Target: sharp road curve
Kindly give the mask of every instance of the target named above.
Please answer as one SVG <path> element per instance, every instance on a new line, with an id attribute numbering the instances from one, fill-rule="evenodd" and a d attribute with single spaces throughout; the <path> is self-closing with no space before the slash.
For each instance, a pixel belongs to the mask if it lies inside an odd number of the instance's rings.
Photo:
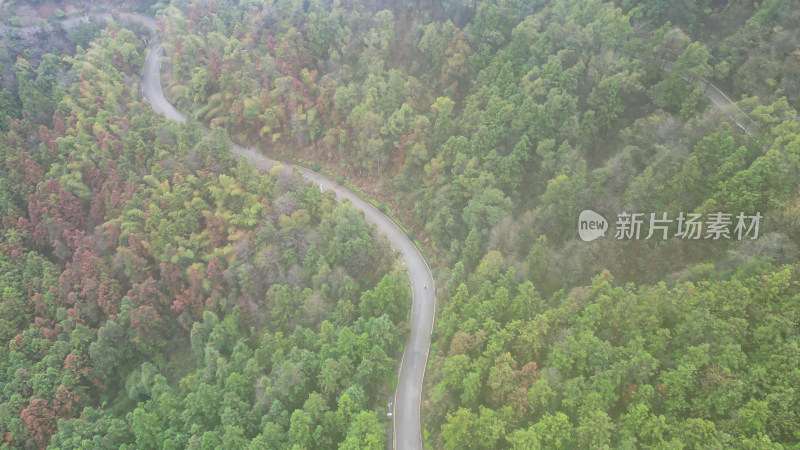
<path id="1" fill-rule="evenodd" d="M 346 199 L 364 213 L 367 222 L 373 224 L 387 236 L 393 248 L 401 253 L 409 275 L 413 297 L 410 320 L 411 328 L 404 350 L 399 371 L 393 411 L 394 447 L 398 449 L 422 449 L 421 414 L 421 398 L 424 374 L 427 362 L 435 314 L 436 299 L 434 281 L 426 261 L 418 249 L 399 226 L 371 204 L 351 191 L 322 175 L 304 167 L 271 159 L 253 149 L 234 144 L 231 152 L 245 157 L 257 167 L 267 169 L 279 164 L 291 170 L 297 170 L 305 179 L 318 185 L 324 190 L 333 190 L 338 201 Z M 186 120 L 186 115 L 171 104 L 164 97 L 160 82 L 160 57 L 162 50 L 158 44 L 152 44 L 147 55 L 142 75 L 142 95 L 152 106 L 155 111 L 171 119 L 182 122 Z M 134 20 L 156 31 L 156 23 L 151 17 L 135 14 L 124 14 L 123 18 Z"/>

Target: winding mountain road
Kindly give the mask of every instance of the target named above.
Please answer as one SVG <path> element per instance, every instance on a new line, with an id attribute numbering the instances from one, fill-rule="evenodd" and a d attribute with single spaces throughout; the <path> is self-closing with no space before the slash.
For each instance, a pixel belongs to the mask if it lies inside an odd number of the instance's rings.
<path id="1" fill-rule="evenodd" d="M 288 169 L 298 171 L 305 180 L 319 185 L 321 189 L 335 192 L 337 201 L 348 200 L 363 213 L 367 222 L 373 224 L 387 236 L 392 247 L 402 254 L 409 275 L 413 295 L 410 320 L 411 330 L 405 345 L 399 371 L 393 407 L 394 434 L 393 447 L 399 449 L 422 449 L 421 414 L 421 398 L 424 374 L 428 358 L 431 335 L 434 323 L 436 298 L 434 281 L 426 261 L 419 250 L 398 225 L 371 204 L 351 191 L 322 175 L 302 166 L 276 161 L 251 148 L 244 147 L 234 143 L 231 153 L 245 157 L 258 168 L 268 169 L 280 164 Z M 160 82 L 160 57 L 163 49 L 155 42 L 149 49 L 142 74 L 142 94 L 156 112 L 176 121 L 186 121 L 186 115 L 171 104 L 164 97 Z M 135 14 L 122 14 L 123 18 L 134 20 L 156 32 L 157 26 L 152 17 Z"/>
<path id="2" fill-rule="evenodd" d="M 431 335 L 434 323 L 436 302 L 434 281 L 426 261 L 419 250 L 398 225 L 372 205 L 351 191 L 322 175 L 304 167 L 274 160 L 251 148 L 244 147 L 234 143 L 231 150 L 234 155 L 243 156 L 258 168 L 269 169 L 279 164 L 288 169 L 298 171 L 305 180 L 317 184 L 324 190 L 333 190 L 338 201 L 348 200 L 363 213 L 367 222 L 373 224 L 387 236 L 393 248 L 402 254 L 410 278 L 413 295 L 410 320 L 411 330 L 405 346 L 399 370 L 393 410 L 393 447 L 399 449 L 422 449 L 421 406 L 423 378 L 428 358 Z M 142 96 L 150 103 L 154 110 L 170 119 L 182 122 L 186 121 L 186 115 L 167 101 L 163 94 L 160 82 L 160 57 L 163 49 L 155 42 L 158 30 L 157 22 L 153 17 L 136 13 L 122 13 L 118 16 L 122 22 L 129 21 L 143 25 L 151 31 L 152 43 L 149 49 L 141 76 Z M 716 107 L 720 108 L 747 134 L 758 133 L 758 128 L 723 92 L 705 80 L 701 80 L 705 85 L 703 91 Z M 87 20 L 89 16 L 74 16 L 62 21 L 63 28 L 70 28 Z M 33 33 L 38 30 L 32 26 L 21 28 L 20 33 Z M 112 16 L 107 13 L 90 14 L 97 19 L 105 19 Z M 665 62 L 662 69 L 672 70 L 672 62 Z"/>

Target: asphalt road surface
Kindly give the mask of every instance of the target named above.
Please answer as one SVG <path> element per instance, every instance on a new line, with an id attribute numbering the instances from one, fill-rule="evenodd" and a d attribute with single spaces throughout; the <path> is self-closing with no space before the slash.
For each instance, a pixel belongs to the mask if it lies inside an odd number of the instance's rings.
<path id="1" fill-rule="evenodd" d="M 753 121 L 721 90 L 711 83 L 704 79 L 693 80 L 685 76 L 683 78 L 686 82 L 694 85 L 702 91 L 716 107 L 722 111 L 743 131 L 748 135 L 758 134 L 760 131 Z M 662 68 L 670 72 L 674 67 L 674 63 L 670 61 L 662 61 Z"/>
<path id="2" fill-rule="evenodd" d="M 232 150 L 233 154 L 244 156 L 257 167 L 267 169 L 279 164 L 290 170 L 296 170 L 307 180 L 320 186 L 324 191 L 332 190 L 340 202 L 346 199 L 363 212 L 367 222 L 373 224 L 388 237 L 391 246 L 402 254 L 411 282 L 413 297 L 410 320 L 411 328 L 400 366 L 393 408 L 394 434 L 394 447 L 398 449 L 422 449 L 421 416 L 421 398 L 424 374 L 427 362 L 435 312 L 435 290 L 434 281 L 426 261 L 416 246 L 395 223 L 371 204 L 344 187 L 324 176 L 301 166 L 275 161 L 253 149 L 234 144 Z M 157 44 L 152 44 L 149 50 L 142 74 L 142 95 L 152 106 L 155 111 L 177 121 L 185 121 L 187 116 L 165 100 L 160 82 L 160 57 L 163 49 Z M 146 16 L 127 14 L 128 18 L 152 19 Z M 155 23 L 142 21 L 144 24 L 155 29 Z"/>

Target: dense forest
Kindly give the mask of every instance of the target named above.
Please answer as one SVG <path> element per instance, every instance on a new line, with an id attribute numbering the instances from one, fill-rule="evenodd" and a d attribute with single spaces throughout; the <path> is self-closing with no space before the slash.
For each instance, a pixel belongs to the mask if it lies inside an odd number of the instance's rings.
<path id="1" fill-rule="evenodd" d="M 261 173 L 245 161 L 229 158 L 230 141 L 222 128 L 204 137 L 197 124 L 177 125 L 155 116 L 148 105 L 137 99 L 137 75 L 143 63 L 143 44 L 132 32 L 111 24 L 90 46 L 64 58 L 46 53 L 37 64 L 19 57 L 15 65 L 20 83 L 21 118 L 8 117 L 2 139 L 2 299 L 0 311 L 0 446 L 11 448 L 214 448 L 224 443 L 231 448 L 287 446 L 364 448 L 384 445 L 386 435 L 382 417 L 401 347 L 409 294 L 407 284 L 386 241 L 367 226 L 359 212 L 284 169 Z"/>
<path id="2" fill-rule="evenodd" d="M 433 448 L 797 448 L 800 444 L 800 121 L 800 11 L 791 0 L 689 2 L 572 0 L 404 1 L 175 0 L 134 6 L 157 16 L 166 53 L 161 82 L 170 101 L 194 119 L 182 126 L 158 117 L 136 96 L 145 48 L 135 29 L 84 25 L 69 31 L 39 33 L 27 44 L 12 38 L 23 26 L 16 15 L 3 19 L 8 44 L 0 54 L 1 245 L 0 356 L 0 445 L 9 448 L 315 448 L 383 448 L 389 435 L 384 416 L 407 326 L 408 280 L 384 238 L 365 224 L 359 212 L 285 170 L 260 171 L 227 155 L 231 139 L 286 161 L 305 161 L 357 186 L 397 216 L 431 259 L 439 282 L 439 308 L 423 396 L 424 443 Z M 681 239 L 673 222 L 667 239 L 578 239 L 576 221 L 584 208 L 614 219 L 621 212 L 764 215 L 757 239 Z M 711 82 L 737 103 L 719 108 L 706 93 Z"/>
<path id="3" fill-rule="evenodd" d="M 315 161 L 349 176 L 378 198 L 393 203 L 449 268 L 459 261 L 473 269 L 487 250 L 496 250 L 547 294 L 582 283 L 606 267 L 628 281 L 656 282 L 688 265 L 726 258 L 729 246 L 672 240 L 657 248 L 647 243 L 604 241 L 592 246 L 575 245 L 574 220 L 584 205 L 613 215 L 627 208 L 655 212 L 716 211 L 777 214 L 763 234 L 775 233 L 747 253 L 772 255 L 779 247 L 788 247 L 783 263 L 794 257 L 798 226 L 796 215 L 798 164 L 795 150 L 797 93 L 791 84 L 800 74 L 791 70 L 797 36 L 780 30 L 794 29 L 800 20 L 786 2 L 767 2 L 762 7 L 737 3 L 697 17 L 716 22 L 739 19 L 742 25 L 713 50 L 674 25 L 659 22 L 672 13 L 645 4 L 628 11 L 604 2 L 486 2 L 475 12 L 456 3 L 436 4 L 419 12 L 410 2 L 379 10 L 375 3 L 348 3 L 332 8 L 322 2 L 284 2 L 232 6 L 225 2 L 174 2 L 164 12 L 166 48 L 173 64 L 166 72 L 173 101 L 203 122 L 225 127 L 236 140 L 260 145 L 273 155 Z M 752 139 L 727 120 L 685 76 L 734 85 L 748 97 L 740 104 L 763 133 Z M 761 93 L 766 86 L 739 80 L 762 76 L 744 69 L 768 63 L 785 69 L 769 79 L 775 86 L 769 95 Z M 663 59 L 676 63 L 672 71 L 661 70 Z"/>
<path id="4" fill-rule="evenodd" d="M 410 3 L 351 2 L 251 3 L 235 9 L 225 2 L 174 2 L 164 12 L 166 45 L 173 62 L 167 73 L 172 101 L 192 111 L 198 120 L 227 128 L 236 139 L 255 144 L 280 157 L 314 161 L 347 175 L 381 200 L 391 203 L 439 258 L 440 278 L 446 282 L 426 386 L 425 421 L 428 445 L 445 448 L 674 447 L 757 447 L 800 444 L 798 306 L 796 264 L 799 231 L 800 130 L 796 114 L 800 14 L 788 1 L 712 3 L 665 7 L 666 2 L 563 2 L 482 1 L 476 9 L 454 2 Z M 574 223 L 586 206 L 611 216 L 623 211 L 765 214 L 759 240 L 737 241 L 604 239 L 589 244 L 577 240 Z M 755 135 L 746 134 L 702 93 L 707 82 L 715 82 L 733 94 Z"/>

